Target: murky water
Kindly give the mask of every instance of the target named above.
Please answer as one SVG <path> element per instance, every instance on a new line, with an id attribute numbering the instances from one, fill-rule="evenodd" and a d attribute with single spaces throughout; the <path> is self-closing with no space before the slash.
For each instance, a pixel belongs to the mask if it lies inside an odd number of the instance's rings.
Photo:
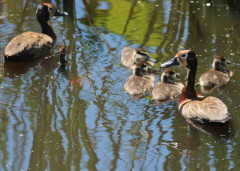
<path id="1" fill-rule="evenodd" d="M 41 62 L 24 65 L 8 66 L 1 59 L 0 108 L 0 164 L 1 170 L 119 170 L 186 170 L 194 170 L 198 168 L 202 170 L 237 170 L 240 166 L 239 158 L 240 154 L 239 142 L 240 126 L 239 106 L 240 96 L 240 68 L 240 19 L 240 4 L 235 4 L 231 1 L 219 0 L 213 3 L 205 0 L 194 1 L 149 0 L 145 1 L 131 0 L 88 0 L 65 1 L 51 1 L 60 9 L 68 12 L 69 16 L 64 18 L 60 17 L 51 20 L 58 39 L 52 58 Z M 153 55 L 160 63 L 169 59 L 179 50 L 191 48 L 198 54 L 199 63 L 198 75 L 211 67 L 212 60 L 214 55 L 226 55 L 234 64 L 228 68 L 234 71 L 234 77 L 223 89 L 210 93 L 223 100 L 227 105 L 232 116 L 232 120 L 227 127 L 227 132 L 221 133 L 222 127 L 209 134 L 200 131 L 189 126 L 177 110 L 177 102 L 169 102 L 159 105 L 152 100 L 146 98 L 134 100 L 123 90 L 123 86 L 131 72 L 120 65 L 120 54 L 123 47 L 128 45 L 134 47 L 143 47 Z M 16 35 L 24 31 L 40 31 L 39 25 L 35 19 L 35 13 L 38 2 L 29 0 L 0 0 L 0 53 L 2 54 L 7 43 Z M 66 58 L 69 62 L 66 68 L 59 68 L 58 59 L 56 54 L 60 46 L 65 46 L 67 50 Z M 185 69 L 177 69 L 181 74 L 181 81 L 185 80 Z"/>

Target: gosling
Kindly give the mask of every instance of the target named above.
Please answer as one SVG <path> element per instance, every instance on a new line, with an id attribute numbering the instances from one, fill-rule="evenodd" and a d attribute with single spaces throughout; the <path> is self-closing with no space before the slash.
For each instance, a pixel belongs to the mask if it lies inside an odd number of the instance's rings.
<path id="1" fill-rule="evenodd" d="M 125 91 L 134 96 L 138 98 L 140 98 L 144 96 L 145 95 L 150 95 L 153 88 L 154 88 L 154 84 L 155 78 L 153 74 L 149 73 L 148 68 L 146 65 L 141 65 L 143 66 L 137 66 L 133 71 L 133 75 L 130 76 L 124 85 L 124 87 Z"/>
<path id="2" fill-rule="evenodd" d="M 165 101 L 172 100 L 176 99 L 181 93 L 184 86 L 182 83 L 178 82 L 176 82 L 176 80 L 179 75 L 171 69 L 165 69 L 161 76 L 161 82 L 157 83 L 157 84 L 154 88 L 152 92 L 152 95 L 153 99 L 163 102 Z"/>
<path id="3" fill-rule="evenodd" d="M 231 62 L 224 57 L 222 56 L 217 56 L 213 61 L 212 65 L 213 67 L 214 68 L 202 74 L 199 79 L 200 86 L 205 87 L 218 87 L 227 84 L 230 80 L 230 78 L 233 74 L 233 72 L 228 69 L 227 66 L 229 64 L 231 64 Z"/>
<path id="4" fill-rule="evenodd" d="M 147 65 L 149 67 L 153 67 L 156 62 L 156 60 L 150 57 L 148 53 L 149 52 L 147 52 L 141 48 L 136 48 L 136 49 L 129 47 L 124 47 L 122 51 L 121 59 L 121 63 L 126 67 L 129 69 L 134 70 L 137 64 L 138 65 Z"/>

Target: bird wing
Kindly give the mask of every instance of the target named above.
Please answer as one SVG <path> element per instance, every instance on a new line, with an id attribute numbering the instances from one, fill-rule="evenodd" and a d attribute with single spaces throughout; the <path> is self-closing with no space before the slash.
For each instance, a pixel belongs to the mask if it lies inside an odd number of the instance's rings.
<path id="1" fill-rule="evenodd" d="M 226 73 L 225 73 L 215 70 L 214 71 L 213 69 L 205 73 L 200 76 L 199 81 L 201 86 L 217 86 L 225 84 L 230 80 L 230 76 Z"/>
<path id="2" fill-rule="evenodd" d="M 21 34 L 12 39 L 7 46 L 4 54 L 6 57 L 11 56 L 26 55 L 24 54 L 30 55 L 34 55 L 45 49 L 50 49 L 53 45 L 53 41 L 51 37 L 45 34 L 34 32 L 25 32 Z"/>
<path id="3" fill-rule="evenodd" d="M 203 120 L 207 120 L 213 122 L 221 122 L 223 123 L 230 119 L 230 115 L 228 111 L 227 107 L 222 101 L 215 97 L 210 96 L 199 100 L 193 100 L 187 101 L 183 104 L 180 104 L 179 107 L 184 117 L 190 119 Z"/>

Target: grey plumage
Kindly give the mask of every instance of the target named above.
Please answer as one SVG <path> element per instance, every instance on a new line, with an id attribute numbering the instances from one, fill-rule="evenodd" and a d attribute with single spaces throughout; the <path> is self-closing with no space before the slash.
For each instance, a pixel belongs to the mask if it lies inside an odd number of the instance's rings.
<path id="1" fill-rule="evenodd" d="M 217 56 L 213 61 L 213 65 L 212 63 L 213 69 L 210 70 L 202 74 L 199 78 L 199 82 L 201 86 L 205 86 L 216 87 L 223 85 L 229 82 L 230 81 L 230 77 L 233 75 L 232 71 L 231 71 L 227 69 L 227 65 L 230 64 L 230 61 L 226 60 L 226 58 L 222 56 Z"/>
<path id="2" fill-rule="evenodd" d="M 152 92 L 152 96 L 154 100 L 155 99 L 161 101 L 173 100 L 174 99 L 180 95 L 184 86 L 182 83 L 178 82 L 176 82 L 176 78 L 177 74 L 172 70 L 168 69 L 163 72 L 161 78 L 161 82 L 157 83 Z"/>
<path id="3" fill-rule="evenodd" d="M 153 74 L 149 74 L 146 66 L 142 66 L 137 68 L 133 71 L 133 75 L 130 76 L 124 85 L 124 88 L 129 94 L 134 95 L 143 95 L 151 93 L 152 88 L 153 90 L 154 84 L 155 79 Z"/>
<path id="4" fill-rule="evenodd" d="M 132 70 L 134 70 L 136 66 L 140 66 L 144 64 L 150 67 L 153 67 L 156 60 L 150 57 L 146 51 L 140 48 L 135 49 L 130 47 L 124 47 L 122 51 L 121 58 L 121 63 L 126 67 Z"/>

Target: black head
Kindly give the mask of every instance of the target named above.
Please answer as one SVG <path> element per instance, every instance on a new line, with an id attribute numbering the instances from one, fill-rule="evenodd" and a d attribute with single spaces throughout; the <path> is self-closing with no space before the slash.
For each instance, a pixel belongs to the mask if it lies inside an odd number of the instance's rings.
<path id="1" fill-rule="evenodd" d="M 232 63 L 223 56 L 216 56 L 214 60 L 213 61 L 212 65 L 214 69 L 221 71 L 225 72 L 223 71 L 227 70 L 226 66 Z"/>
<path id="2" fill-rule="evenodd" d="M 37 9 L 36 14 L 37 18 L 40 23 L 45 23 L 49 21 L 53 16 L 62 16 L 69 15 L 65 12 L 62 13 L 57 10 L 53 4 L 49 3 L 42 3 L 44 4 L 40 4 Z"/>

